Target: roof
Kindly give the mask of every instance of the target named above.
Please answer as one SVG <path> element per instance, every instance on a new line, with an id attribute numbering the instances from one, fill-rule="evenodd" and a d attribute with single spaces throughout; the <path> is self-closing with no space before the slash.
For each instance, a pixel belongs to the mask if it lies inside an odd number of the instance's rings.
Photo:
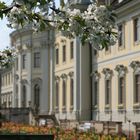
<path id="1" fill-rule="evenodd" d="M 133 0 L 123 0 L 122 2 L 118 3 L 118 1 L 114 0 L 112 3 L 113 7 L 115 8 L 113 9 L 118 9 L 119 8 L 132 1 Z"/>

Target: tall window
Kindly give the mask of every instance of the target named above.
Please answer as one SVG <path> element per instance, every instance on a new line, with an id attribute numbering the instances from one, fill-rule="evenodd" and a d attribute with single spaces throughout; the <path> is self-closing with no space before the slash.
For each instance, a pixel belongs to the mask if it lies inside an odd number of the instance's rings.
<path id="1" fill-rule="evenodd" d="M 66 46 L 64 44 L 63 49 L 63 62 L 67 61 L 66 60 Z"/>
<path id="2" fill-rule="evenodd" d="M 57 47 L 56 52 L 56 64 L 59 64 L 59 49 Z"/>
<path id="3" fill-rule="evenodd" d="M 59 84 L 60 83 L 56 82 L 56 107 L 59 107 Z"/>
<path id="4" fill-rule="evenodd" d="M 18 70 L 18 58 L 16 58 L 16 70 Z"/>
<path id="5" fill-rule="evenodd" d="M 74 81 L 71 77 L 70 82 L 70 105 L 73 106 L 74 102 Z"/>
<path id="6" fill-rule="evenodd" d="M 27 86 L 23 85 L 23 89 L 22 102 L 22 107 L 26 107 L 26 98 L 27 94 L 26 91 L 26 87 Z"/>
<path id="7" fill-rule="evenodd" d="M 66 82 L 67 81 L 63 80 L 63 86 L 62 84 L 63 88 L 63 105 L 65 108 L 66 104 Z"/>
<path id="8" fill-rule="evenodd" d="M 97 105 L 98 103 L 98 81 L 95 81 L 94 84 L 94 105 Z"/>
<path id="9" fill-rule="evenodd" d="M 134 29 L 134 41 L 136 41 L 140 40 L 140 22 L 139 18 L 135 18 L 137 19 L 134 19 L 133 23 Z"/>
<path id="10" fill-rule="evenodd" d="M 120 77 L 119 80 L 119 104 L 123 104 L 124 102 L 125 88 L 125 81 L 124 77 Z"/>
<path id="11" fill-rule="evenodd" d="M 74 57 L 74 44 L 73 40 L 70 44 L 70 58 L 73 59 Z"/>
<path id="12" fill-rule="evenodd" d="M 105 103 L 107 106 L 110 102 L 111 88 L 111 79 L 110 81 L 109 79 L 105 81 Z"/>
<path id="13" fill-rule="evenodd" d="M 123 44 L 123 25 L 119 25 L 118 27 L 119 35 L 118 42 L 119 46 L 122 46 Z"/>
<path id="14" fill-rule="evenodd" d="M 22 57 L 22 68 L 25 69 L 26 67 L 26 54 L 23 54 Z"/>
<path id="15" fill-rule="evenodd" d="M 138 74 L 136 75 L 135 76 L 135 84 L 134 82 L 135 88 L 134 101 L 134 103 L 138 103 L 140 99 L 140 75 Z"/>
<path id="16" fill-rule="evenodd" d="M 41 61 L 40 60 L 40 52 L 35 52 L 34 55 L 34 66 L 35 68 L 39 68 L 40 66 Z"/>
<path id="17" fill-rule="evenodd" d="M 15 103 L 15 107 L 18 107 L 18 85 L 16 85 L 16 92 Z"/>
<path id="18" fill-rule="evenodd" d="M 34 104 L 36 108 L 37 106 L 37 109 L 40 105 L 40 88 L 38 84 L 37 83 L 34 87 Z"/>

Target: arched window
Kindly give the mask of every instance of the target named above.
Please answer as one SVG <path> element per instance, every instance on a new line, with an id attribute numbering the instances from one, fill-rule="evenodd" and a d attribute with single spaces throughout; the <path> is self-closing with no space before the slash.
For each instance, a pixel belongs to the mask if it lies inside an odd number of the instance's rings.
<path id="1" fill-rule="evenodd" d="M 26 95 L 27 97 L 26 92 L 26 86 L 24 84 L 23 87 L 22 92 L 23 90 L 22 99 L 22 107 L 26 107 Z"/>
<path id="2" fill-rule="evenodd" d="M 62 84 L 63 90 L 63 105 L 65 108 L 66 104 L 66 82 L 67 81 L 63 80 L 63 86 Z"/>
<path id="3" fill-rule="evenodd" d="M 40 88 L 38 84 L 37 83 L 34 87 L 34 104 L 36 108 L 37 106 L 37 109 L 40 105 Z"/>

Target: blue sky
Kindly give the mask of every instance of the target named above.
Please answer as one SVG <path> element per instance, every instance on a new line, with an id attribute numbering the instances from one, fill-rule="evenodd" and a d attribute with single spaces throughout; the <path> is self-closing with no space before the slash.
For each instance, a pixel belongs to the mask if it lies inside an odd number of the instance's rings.
<path id="1" fill-rule="evenodd" d="M 14 30 L 9 28 L 5 25 L 8 23 L 5 17 L 3 20 L 0 20 L 0 50 L 4 49 L 5 47 L 10 46 L 10 39 L 9 34 Z M 0 0 L 5 2 L 8 3 L 9 3 L 13 0 Z M 56 1 L 56 5 L 59 5 L 59 0 L 54 0 Z"/>

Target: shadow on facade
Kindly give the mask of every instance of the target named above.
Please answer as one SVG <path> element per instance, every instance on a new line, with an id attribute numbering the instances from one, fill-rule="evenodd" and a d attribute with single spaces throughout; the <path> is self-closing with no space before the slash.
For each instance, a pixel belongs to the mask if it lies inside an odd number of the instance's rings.
<path id="1" fill-rule="evenodd" d="M 16 123 L 20 123 L 29 124 L 29 119 L 30 109 L 28 108 L 0 108 L 0 112 L 2 116 L 2 121 L 11 121 Z"/>

